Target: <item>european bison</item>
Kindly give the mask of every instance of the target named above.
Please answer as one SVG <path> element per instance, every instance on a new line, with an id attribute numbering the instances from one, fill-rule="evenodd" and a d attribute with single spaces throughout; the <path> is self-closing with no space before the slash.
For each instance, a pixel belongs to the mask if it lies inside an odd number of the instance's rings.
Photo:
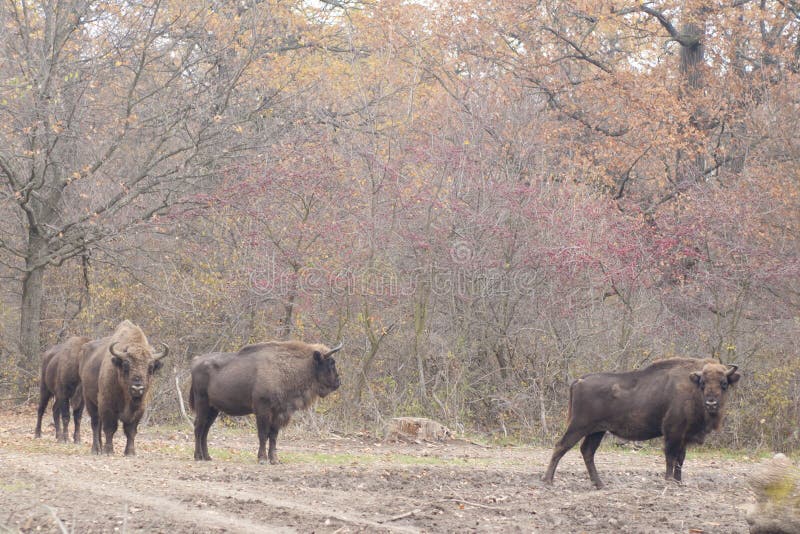
<path id="1" fill-rule="evenodd" d="M 245 346 L 238 353 L 212 353 L 195 357 L 191 365 L 192 381 L 190 391 L 190 404 L 195 413 L 195 460 L 211 460 L 207 444 L 208 432 L 219 412 L 237 416 L 255 413 L 259 440 L 258 460 L 261 464 L 268 460 L 272 464 L 278 463 L 276 452 L 276 440 L 279 430 L 286 425 L 295 411 L 306 408 L 318 397 L 325 397 L 340 386 L 340 379 L 332 355 L 343 347 L 341 343 L 332 349 L 322 344 L 309 344 L 297 341 L 283 342 L 267 342 Z M 264 446 L 269 437 L 269 452 Z"/>
<path id="2" fill-rule="evenodd" d="M 708 433 L 720 427 L 727 389 L 741 378 L 735 365 L 726 366 L 710 359 L 673 358 L 657 361 L 643 369 L 629 372 L 589 374 L 574 381 L 570 388 L 568 427 L 564 435 L 556 444 L 543 481 L 551 484 L 559 459 L 582 438 L 581 452 L 592 482 L 598 489 L 603 486 L 594 463 L 594 455 L 605 433 L 610 432 L 627 440 L 644 440 L 664 436 L 666 464 L 666 479 L 680 480 L 687 443 L 702 443 Z"/>
<path id="3" fill-rule="evenodd" d="M 40 383 L 40 399 L 38 407 L 35 438 L 41 437 L 41 429 L 43 414 L 51 397 L 54 397 L 53 406 L 53 417 L 56 433 L 56 439 L 63 442 L 67 441 L 71 405 L 74 422 L 74 430 L 73 439 L 75 444 L 80 443 L 80 422 L 84 406 L 78 370 L 79 357 L 81 348 L 90 338 L 74 336 L 46 351 L 43 356 Z"/>
<path id="4" fill-rule="evenodd" d="M 134 441 L 138 425 L 146 406 L 148 392 L 152 376 L 162 365 L 162 359 L 168 355 L 168 346 L 162 343 L 162 351 L 155 354 L 141 329 L 126 319 L 119 324 L 112 336 L 89 342 L 83 347 L 80 363 L 80 375 L 83 386 L 85 404 L 91 419 L 93 434 L 92 452 L 99 455 L 102 446 L 101 425 L 106 439 L 103 453 L 113 454 L 113 436 L 118 427 L 118 421 L 122 421 L 126 439 L 125 455 L 135 455 Z"/>

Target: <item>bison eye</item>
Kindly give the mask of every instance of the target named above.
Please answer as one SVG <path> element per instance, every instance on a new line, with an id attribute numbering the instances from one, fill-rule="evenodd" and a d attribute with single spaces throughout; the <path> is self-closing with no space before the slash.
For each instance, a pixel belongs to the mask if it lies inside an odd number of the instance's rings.
<path id="1" fill-rule="evenodd" d="M 127 361 L 123 361 L 122 367 L 125 374 L 128 374 L 130 371 L 130 363 Z"/>
<path id="2" fill-rule="evenodd" d="M 721 384 L 720 384 L 722 389 L 725 390 L 728 388 L 728 382 L 721 382 Z"/>
<path id="3" fill-rule="evenodd" d="M 699 384 L 700 388 L 705 388 L 706 383 L 705 382 L 703 379 L 700 379 Z"/>

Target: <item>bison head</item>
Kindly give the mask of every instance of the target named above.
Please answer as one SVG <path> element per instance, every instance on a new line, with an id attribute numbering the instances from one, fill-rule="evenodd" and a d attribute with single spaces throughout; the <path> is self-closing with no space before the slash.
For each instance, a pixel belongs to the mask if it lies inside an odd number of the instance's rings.
<path id="1" fill-rule="evenodd" d="M 316 381 L 319 386 L 319 396 L 323 398 L 340 387 L 340 379 L 336 367 L 336 363 L 332 355 L 343 347 L 343 343 L 340 342 L 337 346 L 324 353 L 319 351 L 314 350 L 314 369 Z"/>
<path id="2" fill-rule="evenodd" d="M 734 365 L 727 366 L 719 364 L 710 363 L 705 365 L 701 372 L 694 372 L 690 374 L 691 379 L 699 388 L 703 397 L 705 409 L 711 414 L 715 414 L 719 412 L 723 406 L 727 390 L 729 386 L 734 384 L 742 377 L 737 371 L 738 367 Z"/>
<path id="3" fill-rule="evenodd" d="M 149 387 L 150 378 L 162 365 L 162 359 L 167 356 L 169 349 L 167 345 L 163 343 L 161 352 L 154 353 L 151 347 L 139 344 L 130 344 L 120 351 L 116 347 L 119 343 L 114 343 L 108 348 L 112 356 L 111 361 L 118 369 L 121 380 L 127 386 L 132 399 L 142 399 Z"/>

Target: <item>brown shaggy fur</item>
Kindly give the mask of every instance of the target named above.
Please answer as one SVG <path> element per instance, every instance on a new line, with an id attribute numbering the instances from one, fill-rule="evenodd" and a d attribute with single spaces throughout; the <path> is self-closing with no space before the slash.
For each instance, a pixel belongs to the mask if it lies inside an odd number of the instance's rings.
<path id="1" fill-rule="evenodd" d="M 38 407 L 35 437 L 41 437 L 41 429 L 43 414 L 51 397 L 54 397 L 53 408 L 53 417 L 56 433 L 56 439 L 63 442 L 67 441 L 71 404 L 74 421 L 74 443 L 80 443 L 80 422 L 84 405 L 78 370 L 78 365 L 81 348 L 90 338 L 74 336 L 46 351 L 43 356 L 40 383 L 40 399 Z"/>
<path id="2" fill-rule="evenodd" d="M 620 373 L 600 373 L 587 375 L 573 382 L 570 391 L 568 427 L 564 435 L 557 443 L 544 478 L 545 482 L 552 483 L 555 470 L 562 456 L 584 437 L 581 451 L 592 482 L 599 488 L 603 486 L 594 464 L 594 455 L 605 433 L 609 432 L 627 440 L 647 440 L 664 435 L 667 479 L 681 480 L 681 473 L 687 445 L 691 443 L 703 443 L 706 435 L 720 426 L 728 387 L 736 383 L 740 377 L 735 366 L 726 366 L 709 359 L 674 358 L 657 361 L 642 370 Z"/>
<path id="3" fill-rule="evenodd" d="M 166 345 L 163 353 L 155 354 L 141 329 L 126 319 L 119 324 L 112 336 L 93 341 L 84 345 L 80 362 L 80 374 L 83 385 L 85 403 L 91 419 L 93 432 L 92 452 L 98 455 L 102 449 L 107 454 L 113 454 L 113 436 L 118 427 L 118 422 L 122 421 L 126 439 L 125 455 L 135 455 L 135 438 L 140 420 L 147 405 L 149 389 L 152 377 L 162 364 L 161 360 L 167 353 Z M 101 437 L 101 428 L 106 438 L 104 448 Z M 111 354 L 112 347 L 119 356 Z"/>
<path id="4" fill-rule="evenodd" d="M 321 344 L 309 344 L 298 341 L 268 342 L 245 346 L 237 353 L 212 353 L 195 357 L 192 363 L 192 383 L 190 391 L 190 404 L 195 413 L 195 460 L 211 460 L 206 443 L 209 429 L 220 412 L 232 415 L 256 414 L 259 441 L 258 462 L 278 463 L 276 452 L 276 439 L 279 430 L 287 424 L 295 411 L 305 409 L 318 397 L 324 397 L 339 387 L 340 383 L 332 354 L 341 348 L 331 349 Z M 270 444 L 268 454 L 266 450 L 267 438 Z"/>

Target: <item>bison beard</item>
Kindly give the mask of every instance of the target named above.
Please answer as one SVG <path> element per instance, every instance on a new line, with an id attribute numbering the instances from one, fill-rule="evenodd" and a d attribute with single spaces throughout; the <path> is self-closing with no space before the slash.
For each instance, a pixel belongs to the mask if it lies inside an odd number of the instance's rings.
<path id="1" fill-rule="evenodd" d="M 35 437 L 41 437 L 41 425 L 44 412 L 51 397 L 55 397 L 53 404 L 53 416 L 56 433 L 56 439 L 63 442 L 67 441 L 71 404 L 74 423 L 74 443 L 80 443 L 80 422 L 84 406 L 83 397 L 78 369 L 80 353 L 82 346 L 89 341 L 89 337 L 72 337 L 48 350 L 43 356 L 40 384 L 40 399 L 37 412 L 37 421 L 35 431 Z"/>
<path id="2" fill-rule="evenodd" d="M 317 397 L 324 397 L 339 388 L 340 380 L 332 355 L 343 347 L 341 343 L 332 349 L 324 345 L 292 341 L 288 342 L 267 342 L 244 347 L 237 353 L 212 353 L 195 357 L 192 363 L 192 382 L 190 390 L 190 404 L 195 413 L 195 460 L 211 460 L 208 450 L 207 439 L 210 428 L 220 412 L 236 416 L 255 414 L 259 440 L 258 461 L 277 464 L 276 441 L 279 430 L 287 424 L 295 411 L 307 408 Z M 268 453 L 266 449 L 267 439 L 269 443 Z"/>
<path id="3" fill-rule="evenodd" d="M 702 443 L 708 433 L 719 428 L 728 388 L 741 378 L 736 366 L 726 366 L 709 359 L 674 358 L 655 362 L 647 368 L 631 372 L 590 374 L 574 381 L 570 388 L 568 427 L 564 435 L 556 444 L 543 481 L 551 484 L 559 460 L 583 437 L 580 449 L 591 480 L 598 489 L 603 486 L 594 463 L 594 455 L 605 433 L 610 432 L 625 439 L 641 441 L 664 436 L 666 467 L 665 478 L 680 481 L 687 444 Z"/>

